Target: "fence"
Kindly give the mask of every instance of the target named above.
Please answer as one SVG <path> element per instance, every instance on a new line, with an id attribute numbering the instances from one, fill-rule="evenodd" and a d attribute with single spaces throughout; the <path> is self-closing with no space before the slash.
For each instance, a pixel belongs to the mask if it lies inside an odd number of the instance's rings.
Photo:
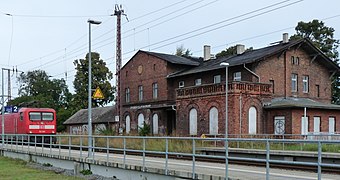
<path id="1" fill-rule="evenodd" d="M 317 167 L 318 179 L 321 179 L 322 171 L 322 167 L 340 168 L 340 165 L 336 164 L 324 163 L 322 160 L 324 152 L 337 152 L 340 148 L 340 140 L 325 140 L 321 138 L 316 138 L 323 135 L 314 135 L 313 139 L 311 135 L 304 136 L 300 136 L 302 139 L 291 138 L 298 135 L 285 136 L 281 139 L 272 139 L 267 135 L 257 136 L 257 138 L 237 138 L 229 136 L 233 138 L 220 138 L 222 137 L 210 138 L 182 137 L 151 137 L 129 136 L 92 136 L 92 153 L 84 154 L 88 149 L 87 140 L 89 136 L 73 135 L 38 136 L 32 135 L 5 134 L 3 142 L 1 139 L 1 149 L 9 149 L 17 151 L 27 151 L 30 153 L 37 153 L 39 148 L 42 154 L 52 154 L 52 151 L 58 150 L 57 155 L 61 156 L 61 150 L 68 150 L 68 157 L 70 158 L 76 154 L 81 158 L 91 158 L 95 159 L 98 152 L 106 154 L 106 163 L 108 164 L 112 160 L 110 155 L 117 153 L 123 155 L 123 167 L 127 166 L 126 156 L 132 153 L 142 157 L 142 170 L 146 170 L 146 156 L 152 154 L 164 158 L 164 169 L 165 175 L 169 175 L 169 170 L 168 161 L 173 157 L 186 157 L 192 162 L 191 167 L 191 171 L 193 179 L 197 176 L 196 167 L 196 158 L 208 158 L 219 159 L 225 161 L 225 176 L 228 176 L 228 172 L 229 160 L 243 161 L 262 162 L 266 164 L 266 180 L 270 177 L 270 163 L 292 165 L 304 165 Z M 318 159 L 317 162 L 308 162 L 286 161 L 277 160 L 270 158 L 271 150 L 309 151 L 316 151 Z M 265 150 L 266 155 L 265 159 L 239 157 L 229 157 L 229 148 L 237 148 L 260 149 Z M 224 148 L 226 155 L 207 155 L 198 153 L 197 149 L 203 147 Z M 332 139 L 339 139 L 340 135 L 327 135 L 333 137 Z"/>

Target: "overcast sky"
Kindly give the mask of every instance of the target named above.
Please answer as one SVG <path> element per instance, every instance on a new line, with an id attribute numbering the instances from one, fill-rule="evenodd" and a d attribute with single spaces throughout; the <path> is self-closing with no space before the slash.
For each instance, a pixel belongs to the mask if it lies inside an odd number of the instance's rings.
<path id="1" fill-rule="evenodd" d="M 335 38 L 340 40 L 340 0 L 266 0 L 231 1 L 223 0 L 146 0 L 142 1 L 130 0 L 45 0 L 1 0 L 0 5 L 0 20 L 1 24 L 0 35 L 0 67 L 12 69 L 16 65 L 18 70 L 25 72 L 40 69 L 44 70 L 53 78 L 64 78 L 67 71 L 67 83 L 71 91 L 75 72 L 72 62 L 76 59 L 84 58 L 88 50 L 88 19 L 103 21 L 101 25 L 92 27 L 92 50 L 101 54 L 101 58 L 106 61 L 110 70 L 115 74 L 116 28 L 116 17 L 112 16 L 115 4 L 121 4 L 129 20 L 122 16 L 122 43 L 123 65 L 140 49 L 172 54 L 175 52 L 176 48 L 182 45 L 190 50 L 194 56 L 202 56 L 203 45 L 211 45 L 213 55 L 230 46 L 237 44 L 243 44 L 247 47 L 260 48 L 282 39 L 282 33 L 286 32 L 291 35 L 295 33 L 294 28 L 300 20 L 306 22 L 316 19 L 323 20 L 326 25 L 335 29 Z M 17 92 L 15 74 L 12 78 L 12 90 L 14 96 Z"/>

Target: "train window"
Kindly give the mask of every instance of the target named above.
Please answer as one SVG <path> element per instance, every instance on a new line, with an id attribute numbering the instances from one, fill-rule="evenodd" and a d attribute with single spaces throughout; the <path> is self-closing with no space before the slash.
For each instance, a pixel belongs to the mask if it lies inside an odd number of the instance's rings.
<path id="1" fill-rule="evenodd" d="M 49 112 L 43 112 L 42 115 L 42 120 L 53 120 L 53 113 Z"/>
<path id="2" fill-rule="evenodd" d="M 38 112 L 30 112 L 29 115 L 31 121 L 35 121 L 39 120 L 40 122 L 41 118 L 41 114 Z"/>
<path id="3" fill-rule="evenodd" d="M 24 113 L 20 112 L 20 121 L 23 121 L 23 114 Z"/>
<path id="4" fill-rule="evenodd" d="M 41 113 L 37 112 L 30 112 L 29 115 L 29 119 L 32 120 L 41 120 Z"/>

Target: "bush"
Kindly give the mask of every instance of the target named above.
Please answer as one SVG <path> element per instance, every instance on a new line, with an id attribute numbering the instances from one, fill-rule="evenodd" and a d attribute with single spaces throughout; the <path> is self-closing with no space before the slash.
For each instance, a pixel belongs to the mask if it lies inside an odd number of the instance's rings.
<path id="1" fill-rule="evenodd" d="M 109 136 L 114 136 L 115 134 L 115 128 L 112 128 L 110 125 L 108 128 L 104 129 L 100 129 L 99 132 L 100 135 Z"/>
<path id="2" fill-rule="evenodd" d="M 92 173 L 93 172 L 89 169 L 85 169 L 79 172 L 82 174 L 85 175 L 91 175 Z"/>
<path id="3" fill-rule="evenodd" d="M 139 136 L 146 136 L 150 134 L 151 130 L 150 125 L 146 124 L 146 122 L 144 122 L 144 126 L 142 127 L 138 127 L 139 131 Z"/>

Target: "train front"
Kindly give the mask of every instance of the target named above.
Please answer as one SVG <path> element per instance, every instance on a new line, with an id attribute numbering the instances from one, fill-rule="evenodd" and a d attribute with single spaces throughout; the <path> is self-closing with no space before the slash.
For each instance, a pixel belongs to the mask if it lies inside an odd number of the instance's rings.
<path id="1" fill-rule="evenodd" d="M 25 130 L 27 134 L 33 135 L 35 136 L 31 136 L 30 141 L 39 141 L 50 142 L 50 138 L 54 141 L 55 137 L 47 136 L 50 135 L 55 135 L 56 133 L 56 112 L 54 109 L 48 108 L 23 108 L 19 110 L 20 118 L 20 120 L 25 121 L 26 127 L 25 125 Z M 40 136 L 37 135 L 42 135 Z"/>

